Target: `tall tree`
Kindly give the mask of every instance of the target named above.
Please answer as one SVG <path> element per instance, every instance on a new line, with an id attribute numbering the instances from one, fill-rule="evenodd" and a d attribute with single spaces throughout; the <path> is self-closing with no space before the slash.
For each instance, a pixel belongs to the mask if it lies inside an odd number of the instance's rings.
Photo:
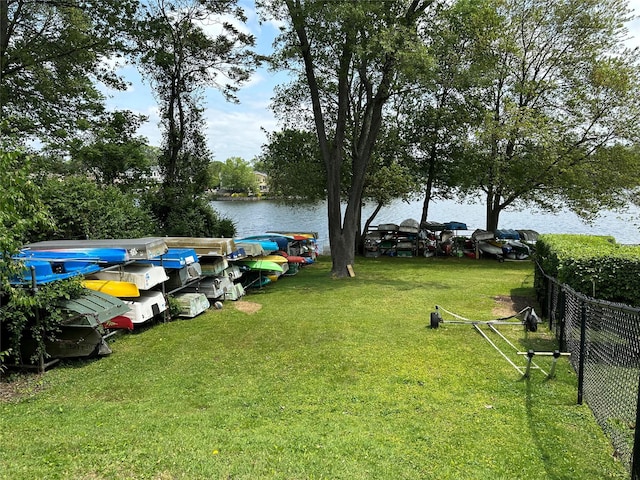
<path id="1" fill-rule="evenodd" d="M 257 179 L 254 170 L 248 162 L 239 157 L 231 157 L 225 161 L 221 169 L 220 182 L 222 189 L 234 193 L 256 193 L 258 189 L 257 186 Z"/>
<path id="2" fill-rule="evenodd" d="M 357 234 L 360 230 L 361 210 L 365 180 L 372 153 L 381 128 L 384 106 L 397 89 L 398 72 L 405 66 L 422 61 L 422 50 L 417 33 L 418 25 L 425 11 L 433 2 L 428 0 L 372 2 L 356 2 L 348 1 L 320 2 L 300 0 L 275 0 L 260 2 L 265 12 L 286 23 L 285 31 L 280 39 L 280 58 L 285 65 L 301 63 L 304 82 L 327 178 L 327 196 L 329 239 L 332 253 L 332 274 L 337 277 L 348 276 L 348 266 L 354 263 Z M 349 191 L 343 217 L 341 203 L 343 190 Z M 349 172 L 347 186 L 342 183 L 345 170 Z"/>
<path id="3" fill-rule="evenodd" d="M 158 98 L 164 130 L 164 140 L 159 164 L 164 178 L 156 210 L 159 218 L 167 226 L 168 220 L 175 217 L 175 210 L 184 210 L 190 203 L 199 201 L 209 184 L 208 167 L 211 157 L 205 141 L 203 111 L 203 93 L 206 87 L 218 87 L 228 99 L 233 100 L 239 84 L 248 79 L 255 59 L 247 47 L 254 45 L 254 38 L 242 32 L 232 24 L 231 20 L 245 21 L 243 11 L 231 0 L 155 0 L 143 5 L 145 14 L 140 21 L 139 49 L 141 66 L 151 82 Z"/>
<path id="4" fill-rule="evenodd" d="M 0 5 L 0 119 L 11 119 L 11 126 L 20 130 L 23 137 L 33 136 L 42 141 L 64 139 L 75 129 L 79 120 L 92 117 L 103 110 L 103 97 L 96 88 L 96 80 L 115 88 L 124 88 L 122 81 L 116 76 L 106 60 L 118 57 L 126 50 L 127 32 L 137 7 L 137 0 L 106 0 L 95 2 L 76 0 L 1 0 Z"/>
<path id="5" fill-rule="evenodd" d="M 263 152 L 259 159 L 260 167 L 269 177 L 270 192 L 283 198 L 301 199 L 311 202 L 322 200 L 326 198 L 326 177 L 323 170 L 323 165 L 318 146 L 317 136 L 313 131 L 286 129 L 285 130 L 268 134 L 269 143 L 263 146 Z"/>
<path id="6" fill-rule="evenodd" d="M 547 209 L 566 204 L 584 215 L 595 213 L 603 204 L 612 205 L 625 198 L 626 192 L 639 185 L 638 168 L 628 163 L 634 157 L 617 155 L 621 147 L 637 141 L 640 130 L 640 75 L 637 52 L 623 51 L 621 47 L 625 32 L 623 25 L 629 13 L 624 0 L 593 0 L 571 1 L 539 0 L 532 2 L 507 0 L 498 4 L 497 12 L 501 19 L 503 33 L 487 53 L 497 59 L 490 86 L 483 89 L 484 115 L 482 123 L 470 138 L 467 161 L 461 168 L 459 179 L 462 193 L 472 195 L 482 191 L 486 202 L 486 229 L 497 229 L 500 212 L 517 203 L 536 203 Z M 613 175 L 608 172 L 613 165 L 624 170 L 624 175 Z"/>
<path id="7" fill-rule="evenodd" d="M 412 170 L 422 177 L 423 204 L 421 222 L 427 221 L 430 201 L 435 198 L 451 198 L 455 182 L 450 173 L 452 165 L 462 161 L 464 145 L 473 127 L 478 125 L 482 117 L 478 94 L 489 78 L 488 73 L 495 60 L 490 54 L 490 46 L 498 34 L 497 28 L 496 0 L 459 0 L 437 10 L 421 34 L 433 60 L 425 68 L 408 70 L 407 76 L 411 86 L 397 101 L 398 118 L 402 121 L 399 129 L 402 133 L 413 160 Z"/>

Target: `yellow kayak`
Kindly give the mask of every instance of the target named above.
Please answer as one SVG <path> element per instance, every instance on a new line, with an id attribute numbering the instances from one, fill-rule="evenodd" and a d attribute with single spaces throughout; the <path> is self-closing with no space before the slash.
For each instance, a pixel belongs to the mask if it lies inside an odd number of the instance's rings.
<path id="1" fill-rule="evenodd" d="M 256 259 L 273 262 L 275 263 L 282 264 L 288 263 L 288 259 L 286 257 L 278 255 L 266 255 L 264 256 L 256 257 Z"/>
<path id="2" fill-rule="evenodd" d="M 112 280 L 97 280 L 86 279 L 81 282 L 83 286 L 88 289 L 101 292 L 116 297 L 140 297 L 140 292 L 137 286 L 131 282 Z"/>

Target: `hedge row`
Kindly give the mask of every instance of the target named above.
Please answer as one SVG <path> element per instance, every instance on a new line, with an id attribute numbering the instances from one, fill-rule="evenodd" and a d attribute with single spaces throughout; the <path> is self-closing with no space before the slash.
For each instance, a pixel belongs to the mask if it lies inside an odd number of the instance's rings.
<path id="1" fill-rule="evenodd" d="M 634 306 L 640 306 L 640 246 L 618 245 L 613 237 L 563 234 L 546 234 L 540 236 L 536 244 L 536 260 L 546 274 L 557 279 L 560 283 L 568 285 L 576 291 L 595 298 L 628 304 Z M 536 268 L 536 276 L 541 273 Z"/>

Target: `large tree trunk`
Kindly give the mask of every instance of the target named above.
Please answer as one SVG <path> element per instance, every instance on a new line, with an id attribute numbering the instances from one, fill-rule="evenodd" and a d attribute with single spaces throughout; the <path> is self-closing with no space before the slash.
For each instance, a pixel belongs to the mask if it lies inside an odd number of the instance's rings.
<path id="1" fill-rule="evenodd" d="M 367 169 L 382 121 L 382 109 L 389 96 L 397 66 L 394 55 L 387 52 L 383 63 L 375 74 L 368 73 L 368 57 L 359 57 L 357 65 L 351 64 L 357 51 L 356 44 L 360 30 L 351 28 L 353 19 L 346 18 L 341 45 L 335 45 L 335 51 L 339 53 L 337 76 L 337 106 L 335 122 L 331 122 L 335 133 L 331 136 L 327 131 L 313 56 L 311 52 L 312 47 L 307 34 L 305 14 L 301 0 L 285 0 L 286 5 L 292 20 L 293 27 L 300 42 L 299 48 L 304 64 L 305 74 L 308 84 L 320 149 L 327 173 L 328 220 L 330 246 L 332 257 L 332 276 L 345 277 L 349 275 L 348 266 L 354 265 L 357 236 L 360 228 L 362 195 Z M 348 147 L 347 130 L 355 117 L 359 120 L 351 146 L 351 182 L 348 187 L 349 196 L 343 218 L 341 214 L 341 184 L 345 151 Z M 415 27 L 415 22 L 431 2 L 421 3 L 414 0 L 404 16 L 399 19 L 400 23 Z M 356 77 L 363 87 L 362 109 L 356 117 L 351 111 L 351 88 Z M 374 77 L 379 80 L 376 92 Z"/>
<path id="2" fill-rule="evenodd" d="M 428 213 L 429 205 L 432 195 L 435 172 L 435 152 L 432 148 L 432 155 L 429 164 L 429 168 L 426 188 L 425 189 L 425 194 L 424 198 L 420 223 L 421 224 L 427 221 L 428 217 Z"/>
<path id="3" fill-rule="evenodd" d="M 486 210 L 486 231 L 492 232 L 498 229 L 499 217 L 500 213 L 504 206 L 500 204 L 500 196 L 491 191 L 492 192 L 487 193 Z"/>

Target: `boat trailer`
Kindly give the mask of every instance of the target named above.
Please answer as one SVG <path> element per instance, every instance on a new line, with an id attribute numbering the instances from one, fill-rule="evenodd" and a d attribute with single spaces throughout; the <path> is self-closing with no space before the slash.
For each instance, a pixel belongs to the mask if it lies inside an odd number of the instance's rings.
<path id="1" fill-rule="evenodd" d="M 529 378 L 531 369 L 538 369 L 548 378 L 554 378 L 557 361 L 562 356 L 570 356 L 570 353 L 566 353 L 556 350 L 552 352 L 536 351 L 531 349 L 525 352 L 521 351 L 498 330 L 494 325 L 519 325 L 524 326 L 527 332 L 533 332 L 537 331 L 537 326 L 541 321 L 532 307 L 526 307 L 512 316 L 499 318 L 494 320 L 484 321 L 471 320 L 456 314 L 436 305 L 435 312 L 431 312 L 430 321 L 430 328 L 435 329 L 444 323 L 449 324 L 463 324 L 472 325 L 477 332 L 512 366 L 525 378 Z M 498 345 L 493 341 L 480 326 L 486 326 L 491 332 L 495 334 L 505 343 L 515 350 L 516 355 L 526 356 L 527 362 L 525 366 L 518 365 L 502 351 Z M 548 373 L 533 361 L 534 356 L 552 356 L 553 360 L 551 368 Z M 444 320 L 440 314 L 441 310 L 455 318 L 455 320 Z"/>

